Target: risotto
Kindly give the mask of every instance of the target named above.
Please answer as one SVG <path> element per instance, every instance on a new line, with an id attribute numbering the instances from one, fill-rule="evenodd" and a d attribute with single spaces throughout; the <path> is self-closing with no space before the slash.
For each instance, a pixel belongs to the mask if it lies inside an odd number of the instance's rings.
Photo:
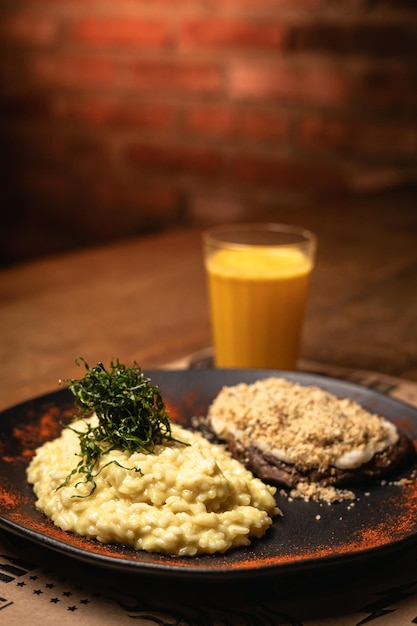
<path id="1" fill-rule="evenodd" d="M 275 488 L 265 484 L 225 451 L 222 446 L 215 446 L 200 435 L 172 423 L 172 434 L 175 440 L 156 447 L 154 454 L 113 450 L 102 456 L 95 470 L 95 490 L 77 471 L 65 482 L 80 454 L 80 439 L 72 429 L 64 429 L 60 437 L 43 445 L 37 451 L 28 468 L 28 478 L 37 497 L 36 505 L 62 529 L 103 542 L 127 545 L 139 550 L 177 555 L 195 555 L 203 553 L 222 553 L 233 547 L 249 545 L 252 537 L 262 537 L 272 523 L 272 517 L 280 513 L 274 498 Z M 81 420 L 73 424 L 74 429 L 86 428 L 86 420 Z"/>

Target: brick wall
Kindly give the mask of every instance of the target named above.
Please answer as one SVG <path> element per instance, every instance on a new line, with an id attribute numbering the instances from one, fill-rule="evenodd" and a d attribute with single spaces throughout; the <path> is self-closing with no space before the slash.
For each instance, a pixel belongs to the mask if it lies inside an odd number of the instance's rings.
<path id="1" fill-rule="evenodd" d="M 1 195 L 5 204 L 0 255 L 3 263 L 181 224 L 203 224 L 226 220 L 276 217 L 340 198 L 417 184 L 417 4 L 415 0 L 122 0 L 3 0 L 0 25 L 0 68 Z"/>

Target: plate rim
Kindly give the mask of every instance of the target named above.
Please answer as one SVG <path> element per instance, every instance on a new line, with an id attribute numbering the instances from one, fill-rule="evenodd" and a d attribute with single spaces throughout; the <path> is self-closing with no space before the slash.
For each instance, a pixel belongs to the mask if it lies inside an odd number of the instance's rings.
<path id="1" fill-rule="evenodd" d="M 317 569 L 321 567 L 336 566 L 341 563 L 352 562 L 365 558 L 373 558 L 405 546 L 417 540 L 417 531 L 385 545 L 363 549 L 356 552 L 331 554 L 324 557 L 311 557 L 306 560 L 250 567 L 229 568 L 225 567 L 192 567 L 196 557 L 190 557 L 190 565 L 174 565 L 172 556 L 169 563 L 138 561 L 96 553 L 88 550 L 88 544 L 91 540 L 81 537 L 87 545 L 81 548 L 19 524 L 5 517 L 0 509 L 0 529 L 11 532 L 34 543 L 88 563 L 127 573 L 145 573 L 149 575 L 177 575 L 204 578 L 214 577 L 223 579 L 231 577 L 235 579 L 254 575 L 291 574 L 303 570 Z M 266 376 L 282 376 L 302 384 L 315 384 L 346 389 L 361 395 L 365 393 L 397 407 L 411 412 L 417 424 L 417 409 L 398 398 L 394 398 L 378 390 L 351 381 L 308 372 L 279 370 L 218 369 L 144 369 L 144 374 L 152 379 L 159 376 L 170 377 L 189 375 L 192 379 L 214 374 L 218 376 L 224 373 L 226 380 L 230 375 L 248 377 L 253 381 Z M 38 395 L 0 411 L 0 421 L 3 415 L 40 402 L 63 398 L 65 393 L 71 399 L 70 391 L 66 388 L 58 388 L 47 393 Z"/>

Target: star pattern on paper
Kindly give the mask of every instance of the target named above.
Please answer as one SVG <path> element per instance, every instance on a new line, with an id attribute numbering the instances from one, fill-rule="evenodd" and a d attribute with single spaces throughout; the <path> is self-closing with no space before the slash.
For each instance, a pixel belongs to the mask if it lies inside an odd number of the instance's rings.
<path id="1" fill-rule="evenodd" d="M 101 594 L 92 589 L 85 588 L 79 581 L 75 581 L 46 568 L 40 568 L 35 564 L 12 555 L 0 554 L 0 571 L 4 571 L 3 577 L 0 581 L 6 585 L 11 583 L 23 593 L 31 595 L 35 602 L 42 601 L 58 606 L 63 610 L 74 613 L 88 606 L 96 598 L 100 598 Z M 16 603 L 16 600 L 11 601 L 4 597 L 0 608 L 5 608 Z"/>

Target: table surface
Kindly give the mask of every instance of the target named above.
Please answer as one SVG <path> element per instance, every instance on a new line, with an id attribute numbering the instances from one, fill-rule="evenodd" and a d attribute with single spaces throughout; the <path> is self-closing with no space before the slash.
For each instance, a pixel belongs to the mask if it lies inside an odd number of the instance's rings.
<path id="1" fill-rule="evenodd" d="M 91 363 L 117 358 L 126 363 L 136 360 L 143 368 L 187 366 L 193 359 L 204 363 L 211 344 L 200 230 L 180 229 L 11 267 L 0 271 L 0 325 L 2 332 L 0 367 L 0 410 L 57 388 L 59 379 L 80 376 L 74 359 L 81 355 Z M 287 594 L 281 583 L 269 585 L 251 583 L 242 596 L 242 589 L 215 590 L 176 585 L 169 589 L 149 580 L 115 580 L 105 572 L 88 570 L 82 563 L 69 562 L 61 555 L 53 555 L 4 531 L 0 535 L 0 610 L 11 625 L 24 623 L 29 617 L 34 624 L 71 624 L 80 619 L 89 624 L 157 623 L 206 624 L 251 624 L 294 623 L 310 626 L 355 626 L 371 619 L 392 626 L 415 623 L 417 612 L 415 581 L 416 546 L 406 556 L 389 559 L 374 569 L 355 572 L 340 580 L 321 580 L 319 589 L 307 580 Z M 299 212 L 292 221 L 317 231 L 319 247 L 306 319 L 299 368 L 337 374 L 374 387 L 417 406 L 417 213 L 405 204 L 375 206 L 356 206 L 349 211 L 322 210 L 313 214 Z"/>
<path id="2" fill-rule="evenodd" d="M 2 332 L 0 367 L 0 410 L 31 397 L 57 388 L 59 379 L 80 376 L 74 360 L 82 355 L 91 364 L 116 358 L 126 363 L 136 360 L 142 368 L 155 368 L 209 347 L 211 342 L 201 244 L 200 230 L 180 229 L 20 265 L 0 270 L 0 327 Z M 417 381 L 417 211 L 409 202 L 357 204 L 347 209 L 297 212 L 292 220 L 317 232 L 319 244 L 302 342 L 300 369 L 307 369 L 309 361 L 380 372 Z"/>

